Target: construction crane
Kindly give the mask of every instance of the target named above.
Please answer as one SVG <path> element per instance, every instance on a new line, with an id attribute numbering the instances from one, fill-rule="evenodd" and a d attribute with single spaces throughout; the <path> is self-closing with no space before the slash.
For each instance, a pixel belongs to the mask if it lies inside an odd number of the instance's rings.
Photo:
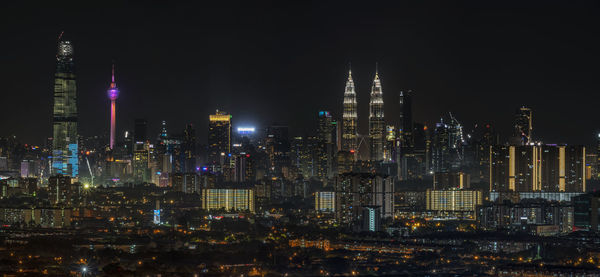
<path id="1" fill-rule="evenodd" d="M 359 137 L 359 142 L 355 150 L 356 152 L 357 157 L 360 157 L 359 152 L 360 154 L 359 150 L 361 146 L 363 143 L 364 141 L 366 144 L 365 139 L 366 138 L 368 138 L 368 135 L 365 135 L 357 134 L 358 139 Z"/>
<path id="2" fill-rule="evenodd" d="M 94 185 L 94 176 L 91 169 L 88 157 L 86 155 L 86 161 L 87 165 L 91 178 L 91 187 L 95 186 Z"/>
<path id="3" fill-rule="evenodd" d="M 464 141 L 465 143 L 462 130 L 462 126 L 459 121 L 455 118 L 451 112 L 449 112 L 449 114 L 453 128 L 452 132 L 458 132 L 458 138 L 454 138 L 454 139 L 455 140 L 451 141 L 453 147 L 456 151 L 459 160 L 462 161 L 464 157 L 463 156 L 462 149 Z"/>

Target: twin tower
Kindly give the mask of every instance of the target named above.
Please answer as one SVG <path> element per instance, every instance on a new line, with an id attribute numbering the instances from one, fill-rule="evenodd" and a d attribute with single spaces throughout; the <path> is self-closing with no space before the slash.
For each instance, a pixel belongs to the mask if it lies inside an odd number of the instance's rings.
<path id="1" fill-rule="evenodd" d="M 378 71 L 376 70 L 371 90 L 369 108 L 369 132 L 368 136 L 371 161 L 382 161 L 384 158 L 384 135 L 385 129 L 384 110 L 384 106 L 381 82 L 378 75 Z M 342 150 L 351 152 L 357 155 L 359 146 L 358 123 L 357 103 L 356 96 L 356 90 L 354 82 L 352 78 L 352 73 L 349 69 L 348 79 L 346 83 L 344 95 L 342 123 Z"/>

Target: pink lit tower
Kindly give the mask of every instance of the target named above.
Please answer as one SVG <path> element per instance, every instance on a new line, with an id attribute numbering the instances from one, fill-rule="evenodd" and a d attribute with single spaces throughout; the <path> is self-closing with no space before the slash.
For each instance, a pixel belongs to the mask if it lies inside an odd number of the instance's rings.
<path id="1" fill-rule="evenodd" d="M 113 62 L 112 69 L 112 81 L 110 85 L 110 87 L 107 92 L 108 96 L 111 101 L 111 111 L 110 134 L 110 145 L 109 145 L 111 150 L 113 149 L 115 142 L 115 133 L 116 105 L 116 99 L 117 99 L 119 95 L 119 91 L 116 85 L 115 78 L 115 73 L 114 64 Z"/>

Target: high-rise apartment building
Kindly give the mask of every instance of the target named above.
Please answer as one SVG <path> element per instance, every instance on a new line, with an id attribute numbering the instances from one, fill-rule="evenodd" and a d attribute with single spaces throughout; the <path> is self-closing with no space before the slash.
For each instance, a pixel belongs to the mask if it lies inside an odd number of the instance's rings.
<path id="1" fill-rule="evenodd" d="M 51 204 L 56 205 L 71 205 L 77 196 L 79 192 L 78 185 L 73 182 L 71 176 L 59 175 L 49 177 L 48 182 L 48 198 Z"/>
<path id="2" fill-rule="evenodd" d="M 255 212 L 255 197 L 253 189 L 239 188 L 223 188 L 213 189 L 207 188 L 202 190 L 202 209 L 207 210 L 216 210 L 223 209 L 227 211 L 244 211 Z"/>
<path id="3" fill-rule="evenodd" d="M 232 154 L 232 156 L 228 158 L 228 163 L 224 166 L 223 170 L 225 181 L 237 183 L 250 181 L 254 181 L 254 173 L 252 160 L 251 155 L 246 153 L 247 154 Z"/>
<path id="4" fill-rule="evenodd" d="M 381 231 L 381 206 L 363 206 L 362 209 L 361 230 L 361 231 L 366 232 L 377 232 Z"/>
<path id="5" fill-rule="evenodd" d="M 461 189 L 465 189 L 470 188 L 471 183 L 470 182 L 470 174 L 463 172 L 436 172 L 433 176 L 433 189 L 436 190 Z"/>
<path id="6" fill-rule="evenodd" d="M 477 190 L 461 190 L 457 189 L 443 190 L 432 190 L 428 189 L 426 192 L 426 209 L 432 211 L 457 212 L 475 212 L 477 205 L 482 205 L 482 192 Z"/>
<path id="7" fill-rule="evenodd" d="M 336 195 L 335 206 L 336 218 L 338 222 L 346 224 L 356 222 L 362 216 L 362 207 L 367 206 L 380 206 L 381 218 L 388 218 L 393 216 L 394 208 L 394 189 L 393 178 L 375 174 L 365 173 L 348 173 L 337 175 L 335 182 L 335 197 Z"/>
<path id="8" fill-rule="evenodd" d="M 596 192 L 576 196 L 572 198 L 574 208 L 573 219 L 573 226 L 575 230 L 579 230 L 600 231 L 600 193 Z"/>
<path id="9" fill-rule="evenodd" d="M 586 192 L 586 180 L 585 175 L 586 171 L 585 162 L 585 146 L 545 145 L 502 146 L 490 146 L 490 191 L 503 192 L 507 191 L 526 192 Z"/>
<path id="10" fill-rule="evenodd" d="M 187 193 L 201 193 L 201 187 L 200 176 L 195 173 L 176 173 L 171 176 L 172 181 L 171 182 L 173 189 L 176 191 Z"/>
<path id="11" fill-rule="evenodd" d="M 320 213 L 335 212 L 335 192 L 331 191 L 317 191 L 319 192 L 315 192 L 315 211 L 319 212 Z"/>

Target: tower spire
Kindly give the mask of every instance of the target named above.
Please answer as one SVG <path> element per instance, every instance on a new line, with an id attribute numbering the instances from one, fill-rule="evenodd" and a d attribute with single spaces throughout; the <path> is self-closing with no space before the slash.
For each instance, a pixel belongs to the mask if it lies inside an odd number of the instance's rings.
<path id="1" fill-rule="evenodd" d="M 349 71 L 348 75 L 349 73 L 348 78 L 348 80 L 352 80 L 352 73 L 351 66 L 351 62 L 349 62 Z"/>
<path id="2" fill-rule="evenodd" d="M 375 79 L 379 79 L 378 72 L 378 62 L 376 62 L 376 66 Z"/>
<path id="3" fill-rule="evenodd" d="M 114 59 L 112 63 L 111 80 L 110 89 L 115 89 L 117 88 L 115 80 L 115 66 Z"/>

